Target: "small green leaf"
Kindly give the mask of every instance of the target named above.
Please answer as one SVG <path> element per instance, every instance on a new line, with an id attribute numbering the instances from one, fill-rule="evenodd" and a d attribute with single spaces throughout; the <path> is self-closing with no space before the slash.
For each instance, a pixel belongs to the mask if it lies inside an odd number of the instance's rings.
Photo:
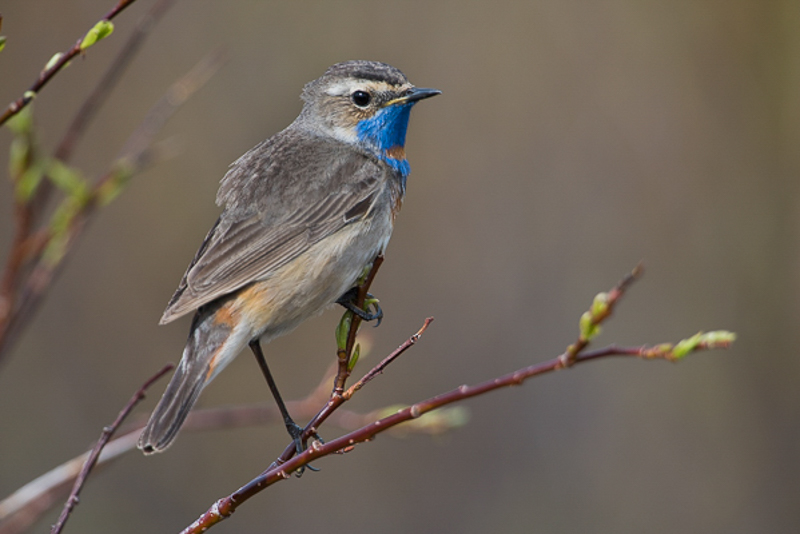
<path id="1" fill-rule="evenodd" d="M 33 115 L 32 106 L 27 106 L 21 110 L 7 121 L 7 124 L 13 133 L 19 136 L 29 134 L 33 129 Z"/>
<path id="2" fill-rule="evenodd" d="M 584 340 L 589 341 L 594 337 L 600 333 L 601 329 L 599 325 L 594 323 L 594 316 L 590 311 L 586 311 L 581 317 L 579 323 L 579 329 L 580 335 Z"/>
<path id="3" fill-rule="evenodd" d="M 608 301 L 609 297 L 608 293 L 603 292 L 596 295 L 591 306 L 590 310 L 594 318 L 600 317 L 606 315 L 608 311 Z"/>
<path id="4" fill-rule="evenodd" d="M 348 335 L 352 321 L 353 313 L 346 310 L 336 328 L 336 337 L 338 350 L 342 351 L 346 350 L 347 341 Z"/>
<path id="5" fill-rule="evenodd" d="M 29 139 L 25 136 L 20 136 L 13 139 L 10 146 L 9 165 L 9 173 L 13 180 L 18 180 L 29 166 L 30 146 Z"/>
<path id="6" fill-rule="evenodd" d="M 0 51 L 2 51 L 5 47 L 7 39 L 5 36 L 0 36 Z"/>
<path id="7" fill-rule="evenodd" d="M 680 341 L 673 347 L 672 354 L 675 359 L 681 359 L 696 349 L 702 341 L 703 332 L 700 332 L 689 338 Z"/>
<path id="8" fill-rule="evenodd" d="M 16 182 L 15 191 L 16 200 L 22 204 L 27 204 L 30 200 L 41 182 L 44 175 L 44 166 L 41 162 L 37 162 L 24 171 Z"/>
<path id="9" fill-rule="evenodd" d="M 80 50 L 84 51 L 113 32 L 114 26 L 112 22 L 107 20 L 101 20 L 91 29 L 87 32 L 80 45 Z"/>
<path id="10" fill-rule="evenodd" d="M 361 353 L 361 349 L 360 344 L 357 343 L 354 348 L 353 353 L 349 362 L 348 366 L 348 370 L 351 371 L 354 369 L 356 364 L 359 359 Z"/>
<path id="11" fill-rule="evenodd" d="M 357 280 L 356 285 L 360 286 L 361 285 L 365 282 L 367 277 L 372 269 L 372 265 L 371 263 L 366 266 L 363 269 L 361 274 Z"/>
<path id="12" fill-rule="evenodd" d="M 53 184 L 66 193 L 69 197 L 74 198 L 79 205 L 83 206 L 89 197 L 89 188 L 87 182 L 77 170 L 68 166 L 57 160 L 53 160 L 48 167 L 47 174 Z"/>
<path id="13" fill-rule="evenodd" d="M 70 235 L 70 228 L 75 217 L 80 211 L 80 206 L 74 197 L 68 197 L 63 200 L 52 215 L 49 227 L 51 235 L 43 253 L 43 259 L 51 268 L 60 263 L 66 253 Z"/>
<path id="14" fill-rule="evenodd" d="M 55 54 L 54 54 L 46 64 L 45 66 L 45 70 L 49 70 L 62 58 L 64 54 L 60 52 L 59 52 Z"/>

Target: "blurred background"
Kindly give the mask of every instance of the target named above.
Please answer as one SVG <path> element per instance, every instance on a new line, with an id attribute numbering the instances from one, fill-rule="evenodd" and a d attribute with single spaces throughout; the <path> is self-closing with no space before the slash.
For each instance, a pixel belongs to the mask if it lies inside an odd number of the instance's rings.
<path id="1" fill-rule="evenodd" d="M 300 88 L 335 62 L 358 58 L 385 61 L 403 70 L 414 84 L 443 90 L 443 94 L 414 108 L 406 148 L 412 168 L 406 201 L 374 290 L 387 314 L 379 330 L 366 328 L 375 345 L 362 370 L 405 340 L 429 314 L 437 318 L 420 343 L 355 398 L 351 408 L 363 411 L 413 401 L 554 357 L 576 338 L 578 319 L 597 292 L 609 289 L 641 259 L 647 268 L 597 340 L 595 345 L 673 342 L 702 330 L 730 329 L 740 336 L 732 350 L 696 354 L 678 365 L 619 359 L 597 361 L 467 402 L 470 424 L 443 436 L 382 437 L 349 453 L 315 462 L 321 471 L 281 483 L 250 501 L 213 532 L 618 532 L 796 532 L 800 526 L 799 249 L 800 93 L 800 4 L 790 1 L 694 1 L 292 2 L 195 0 L 179 2 L 156 28 L 81 145 L 73 162 L 91 177 L 104 172 L 142 116 L 175 80 L 211 51 L 223 45 L 231 59 L 173 118 L 158 139 L 176 139 L 179 155 L 137 176 L 118 200 L 98 214 L 35 320 L 0 369 L 0 498 L 88 447 L 145 379 L 181 354 L 190 319 L 159 328 L 158 318 L 217 213 L 213 196 L 229 162 L 286 125 L 300 112 Z M 66 532 L 176 532 L 190 523 L 212 503 L 260 473 L 286 445 L 285 430 L 279 426 L 182 435 L 167 453 L 149 458 L 133 452 L 91 478 Z M 1 7 L 8 44 L 0 57 L 0 104 L 18 98 L 54 53 L 65 50 L 113 6 L 112 0 L 74 0 L 69 2 L 9 1 Z M 56 77 L 36 99 L 35 118 L 42 147 L 52 150 L 75 111 L 153 0 L 139 0 L 116 20 L 116 32 Z M 302 398 L 314 387 L 335 354 L 333 330 L 341 314 L 336 308 L 267 346 L 266 355 L 286 398 Z M 269 393 L 249 353 L 236 360 L 203 394 L 201 407 L 269 400 Z M 0 250 L 6 255 L 12 234 L 11 189 L 6 179 L 0 185 Z M 166 386 L 163 380 L 135 412 L 146 417 Z M 7 169 L 10 131 L 0 128 L 0 167 Z M 37 532 L 55 521 L 55 511 L 41 519 Z M 326 427 L 321 435 L 335 438 L 339 429 Z"/>

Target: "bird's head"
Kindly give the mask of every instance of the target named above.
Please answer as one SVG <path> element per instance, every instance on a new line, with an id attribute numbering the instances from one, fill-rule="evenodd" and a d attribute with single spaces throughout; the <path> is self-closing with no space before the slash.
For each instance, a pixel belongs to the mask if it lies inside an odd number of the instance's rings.
<path id="1" fill-rule="evenodd" d="M 302 97 L 305 103 L 300 119 L 305 126 L 343 142 L 362 148 L 378 156 L 403 174 L 408 174 L 408 164 L 405 158 L 404 146 L 410 110 L 419 100 L 440 94 L 439 90 L 418 88 L 411 84 L 400 70 L 384 63 L 368 61 L 349 61 L 333 65 L 319 78 L 307 84 L 303 90 Z"/>

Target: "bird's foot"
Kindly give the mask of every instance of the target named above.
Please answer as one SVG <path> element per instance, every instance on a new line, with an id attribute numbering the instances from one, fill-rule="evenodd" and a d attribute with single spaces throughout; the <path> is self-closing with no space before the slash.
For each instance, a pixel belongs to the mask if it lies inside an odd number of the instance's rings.
<path id="1" fill-rule="evenodd" d="M 296 454 L 299 455 L 303 453 L 308 448 L 307 439 L 303 439 L 305 429 L 292 421 L 286 423 L 287 430 L 294 443 Z M 308 464 L 301 467 L 295 471 L 295 474 L 298 478 L 302 476 L 306 468 L 314 472 L 316 472 L 320 470 Z M 321 443 L 325 442 L 315 431 L 309 436 Z"/>
<path id="2" fill-rule="evenodd" d="M 379 304 L 379 300 L 372 295 L 367 293 L 365 302 L 364 303 L 366 310 L 362 309 L 355 305 L 355 300 L 359 290 L 355 287 L 349 290 L 340 297 L 336 302 L 359 317 L 363 320 L 369 322 L 377 319 L 375 326 L 379 326 L 383 317 L 383 312 Z M 370 307 L 374 308 L 374 312 L 369 311 Z"/>

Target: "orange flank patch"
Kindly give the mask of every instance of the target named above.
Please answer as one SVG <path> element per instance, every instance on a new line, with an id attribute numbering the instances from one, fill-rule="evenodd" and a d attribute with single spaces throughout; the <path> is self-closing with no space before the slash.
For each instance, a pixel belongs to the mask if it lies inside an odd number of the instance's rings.
<path id="1" fill-rule="evenodd" d="M 240 318 L 254 320 L 258 323 L 257 317 L 265 315 L 265 311 L 264 303 L 266 299 L 266 284 L 257 282 L 240 291 L 232 303 L 234 307 L 233 314 L 236 321 Z"/>
<path id="2" fill-rule="evenodd" d="M 398 160 L 405 160 L 406 158 L 404 147 L 400 145 L 395 145 L 385 151 L 385 157 Z"/>
<path id="3" fill-rule="evenodd" d="M 238 319 L 238 310 L 234 309 L 234 301 L 230 301 L 215 312 L 214 317 L 214 323 L 220 325 L 225 325 L 231 327 L 235 326 L 236 322 Z"/>
<path id="4" fill-rule="evenodd" d="M 254 314 L 263 313 L 263 306 L 265 289 L 264 284 L 255 283 L 243 289 L 234 297 L 217 310 L 214 316 L 214 324 L 223 325 L 233 328 L 239 324 L 240 320 L 253 317 Z"/>

